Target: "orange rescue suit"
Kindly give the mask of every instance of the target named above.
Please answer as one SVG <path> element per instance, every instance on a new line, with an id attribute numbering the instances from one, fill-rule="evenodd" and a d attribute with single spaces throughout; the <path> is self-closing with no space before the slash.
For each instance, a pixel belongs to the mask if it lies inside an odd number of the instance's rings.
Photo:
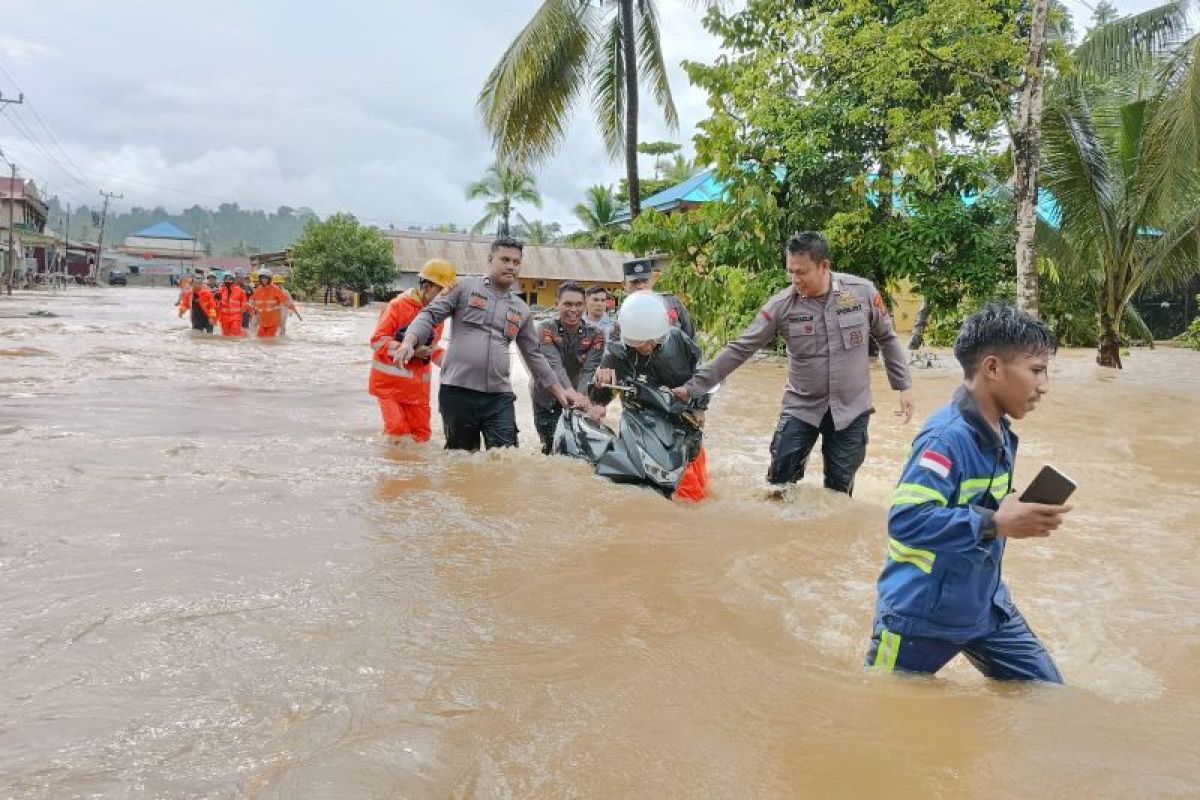
<path id="1" fill-rule="evenodd" d="M 230 286 L 225 286 L 219 291 L 217 302 L 219 320 L 223 336 L 245 336 L 242 321 L 242 316 L 248 305 L 248 300 L 243 288 L 235 284 Z"/>
<path id="2" fill-rule="evenodd" d="M 198 297 L 200 307 L 211 320 L 216 321 L 218 314 L 218 309 L 212 293 L 208 288 L 203 286 L 198 289 L 184 293 L 180 305 L 181 311 L 190 311 L 194 298 Z"/>
<path id="3" fill-rule="evenodd" d="M 250 304 L 259 315 L 258 337 L 273 337 L 278 334 L 282 318 L 282 313 L 286 313 L 286 309 L 295 309 L 294 305 L 280 287 L 274 284 L 259 285 L 254 291 L 250 299 Z"/>
<path id="4" fill-rule="evenodd" d="M 369 393 L 378 399 L 386 434 L 393 436 L 410 436 L 418 442 L 428 441 L 431 435 L 430 421 L 431 415 L 430 402 L 432 363 L 440 364 L 443 351 L 436 343 L 440 341 L 443 325 L 436 326 L 433 336 L 435 348 L 430 362 L 415 358 L 403 365 L 396 365 L 388 351 L 388 344 L 397 341 L 397 333 L 408 327 L 424 307 L 415 289 L 394 298 L 383 311 L 371 339 L 373 357 L 369 380 Z"/>

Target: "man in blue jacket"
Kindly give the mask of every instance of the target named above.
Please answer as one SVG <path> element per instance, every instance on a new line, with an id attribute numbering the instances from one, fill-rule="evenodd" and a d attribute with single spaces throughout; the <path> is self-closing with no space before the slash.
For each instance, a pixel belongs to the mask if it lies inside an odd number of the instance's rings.
<path id="1" fill-rule="evenodd" d="M 954 347 L 966 379 L 951 402 L 933 415 L 915 440 L 911 454 L 891 499 L 887 560 L 878 581 L 878 601 L 867 665 L 882 670 L 933 674 L 961 652 L 985 675 L 994 679 L 1063 682 L 1055 663 L 1012 601 L 1000 573 L 1006 540 L 1049 536 L 1071 507 L 1023 503 L 1011 492 L 1017 440 L 1008 419 L 1021 419 L 1034 409 L 1048 387 L 1048 362 L 1057 345 L 1047 326 L 1006 304 L 993 304 L 965 320 Z"/>

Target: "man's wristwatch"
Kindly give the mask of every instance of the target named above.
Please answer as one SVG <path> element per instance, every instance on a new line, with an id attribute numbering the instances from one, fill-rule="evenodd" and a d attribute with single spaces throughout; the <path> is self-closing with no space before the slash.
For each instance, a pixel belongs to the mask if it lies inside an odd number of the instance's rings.
<path id="1" fill-rule="evenodd" d="M 990 542 L 997 537 L 998 531 L 994 521 L 994 510 L 983 508 L 976 508 L 977 512 L 980 516 L 980 524 L 979 529 L 982 542 Z"/>

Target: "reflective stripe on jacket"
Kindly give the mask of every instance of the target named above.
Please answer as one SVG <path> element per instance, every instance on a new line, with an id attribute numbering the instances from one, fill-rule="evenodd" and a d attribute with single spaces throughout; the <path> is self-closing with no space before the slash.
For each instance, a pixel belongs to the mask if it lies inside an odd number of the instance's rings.
<path id="1" fill-rule="evenodd" d="M 370 342 L 373 354 L 368 391 L 374 396 L 406 403 L 429 403 L 432 372 L 431 363 L 414 357 L 405 365 L 396 365 L 388 351 L 388 345 L 396 340 L 397 333 L 408 327 L 424 307 L 414 291 L 409 291 L 393 299 L 382 312 Z M 432 363 L 440 363 L 442 348 L 437 344 L 433 356 Z M 435 343 L 441 339 L 442 326 L 438 325 L 433 334 Z"/>
<path id="2" fill-rule="evenodd" d="M 230 287 L 223 287 L 217 297 L 217 306 L 221 314 L 240 315 L 248 308 L 248 299 L 244 290 L 236 284 Z"/>
<path id="3" fill-rule="evenodd" d="M 993 608 L 1005 619 L 1016 613 L 1001 574 L 1004 538 L 983 539 L 982 529 L 989 527 L 991 516 L 1010 489 L 1018 441 L 1005 418 L 999 435 L 984 419 L 964 386 L 957 391 L 952 403 L 935 412 L 916 439 L 900 480 L 891 497 L 886 562 L 878 581 L 877 620 L 888 630 L 903 636 L 930 637 L 964 642 L 986 635 L 997 623 Z"/>

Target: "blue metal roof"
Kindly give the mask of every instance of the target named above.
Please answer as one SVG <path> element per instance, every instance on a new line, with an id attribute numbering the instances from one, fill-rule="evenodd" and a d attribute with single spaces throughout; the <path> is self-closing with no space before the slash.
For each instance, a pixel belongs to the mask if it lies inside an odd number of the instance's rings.
<path id="1" fill-rule="evenodd" d="M 194 237 L 168 221 L 162 221 L 135 233 L 134 236 L 149 238 L 169 239 L 180 240 L 192 240 Z"/>

